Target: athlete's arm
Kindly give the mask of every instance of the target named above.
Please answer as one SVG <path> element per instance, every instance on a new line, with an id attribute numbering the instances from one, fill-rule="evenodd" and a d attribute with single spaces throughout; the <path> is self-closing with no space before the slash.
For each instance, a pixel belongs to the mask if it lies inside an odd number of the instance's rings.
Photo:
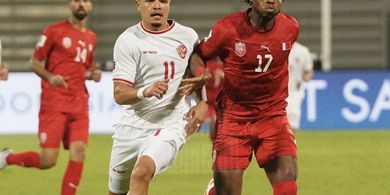
<path id="1" fill-rule="evenodd" d="M 161 99 L 168 89 L 168 83 L 169 79 L 161 81 L 157 81 L 150 86 L 147 86 L 139 88 L 138 89 L 127 83 L 118 81 L 114 81 L 114 98 L 116 103 L 122 105 L 126 105 L 135 103 L 142 99 L 147 98 L 153 97 L 153 96 L 159 99 Z"/>
<path id="2" fill-rule="evenodd" d="M 311 68 L 310 70 L 306 70 L 304 73 L 303 78 L 304 81 L 306 82 L 310 81 L 313 76 L 314 72 Z"/>
<path id="3" fill-rule="evenodd" d="M 8 69 L 4 68 L 2 64 L 0 62 L 0 80 L 7 80 L 8 78 Z"/>
<path id="4" fill-rule="evenodd" d="M 206 66 L 204 62 L 197 53 L 193 53 L 190 58 L 190 59 L 189 69 L 187 69 L 187 76 L 181 81 L 181 85 L 179 88 L 180 94 L 188 96 L 189 95 L 194 91 L 201 88 L 206 85 L 207 81 L 211 79 L 212 77 L 210 73 L 206 70 Z"/>
<path id="5" fill-rule="evenodd" d="M 67 88 L 68 87 L 64 77 L 60 76 L 62 75 L 57 75 L 53 74 L 44 68 L 43 62 L 42 62 L 37 59 L 38 58 L 32 57 L 31 61 L 32 67 L 31 67 L 34 73 L 35 73 L 40 77 L 43 79 L 47 80 L 51 86 L 56 87 L 63 86 Z"/>

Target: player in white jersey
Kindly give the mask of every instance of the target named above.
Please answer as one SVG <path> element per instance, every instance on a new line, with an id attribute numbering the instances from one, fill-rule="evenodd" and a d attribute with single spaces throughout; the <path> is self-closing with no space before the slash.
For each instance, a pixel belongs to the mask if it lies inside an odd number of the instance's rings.
<path id="1" fill-rule="evenodd" d="M 301 110 L 301 104 L 304 97 L 304 90 L 302 86 L 304 82 L 308 82 L 312 78 L 313 74 L 313 61 L 309 49 L 298 42 L 294 42 L 293 46 L 289 55 L 289 95 L 287 99 L 288 105 L 286 109 L 287 111 L 288 118 L 293 129 L 299 130 L 300 126 Z"/>
<path id="2" fill-rule="evenodd" d="M 170 0 L 137 0 L 136 5 L 142 16 L 142 21 L 126 30 L 118 37 L 114 49 L 114 57 L 115 67 L 113 71 L 114 89 L 114 96 L 117 103 L 123 105 L 125 109 L 121 119 L 115 127 L 109 173 L 109 185 L 110 195 L 117 195 L 128 194 L 135 195 L 148 193 L 149 184 L 153 176 L 163 171 L 173 163 L 180 148 L 205 119 L 207 111 L 207 103 L 200 100 L 194 107 L 190 107 L 188 98 L 180 92 L 179 87 L 185 74 L 191 54 L 198 41 L 198 36 L 194 30 L 167 19 L 169 11 Z"/>

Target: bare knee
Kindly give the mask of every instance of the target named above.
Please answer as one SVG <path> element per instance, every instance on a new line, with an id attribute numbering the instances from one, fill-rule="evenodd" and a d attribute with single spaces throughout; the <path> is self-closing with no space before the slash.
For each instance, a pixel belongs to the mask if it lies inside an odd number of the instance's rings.
<path id="1" fill-rule="evenodd" d="M 153 170 L 148 169 L 146 166 L 141 166 L 143 165 L 139 166 L 134 167 L 134 168 L 131 175 L 131 180 L 145 182 L 149 182 L 152 178 L 153 174 Z"/>
<path id="2" fill-rule="evenodd" d="M 57 161 L 57 158 L 53 157 L 41 157 L 41 169 L 49 169 L 55 166 Z"/>
<path id="3" fill-rule="evenodd" d="M 298 170 L 297 166 L 297 162 L 295 158 L 291 156 L 281 156 L 283 157 L 279 157 L 272 161 L 266 164 L 264 168 L 271 183 L 274 183 L 282 181 L 291 180 L 296 180 L 297 178 L 297 170 Z"/>
<path id="4" fill-rule="evenodd" d="M 83 162 L 85 159 L 86 153 L 86 149 L 87 147 L 85 143 L 81 142 L 70 143 L 70 159 L 74 161 L 81 162 Z"/>

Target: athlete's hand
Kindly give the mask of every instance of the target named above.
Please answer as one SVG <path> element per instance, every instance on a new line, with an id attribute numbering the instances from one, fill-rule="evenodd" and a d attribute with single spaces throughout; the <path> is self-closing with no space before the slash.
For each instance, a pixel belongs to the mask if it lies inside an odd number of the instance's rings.
<path id="1" fill-rule="evenodd" d="M 187 114 L 186 115 L 186 119 L 188 122 L 186 126 L 185 127 L 186 132 L 188 137 L 195 133 L 195 132 L 199 131 L 202 124 L 205 120 L 207 115 L 208 105 L 207 103 L 203 101 L 199 101 L 196 106 L 191 107 Z"/>
<path id="2" fill-rule="evenodd" d="M 144 97 L 153 97 L 153 96 L 159 99 L 161 99 L 166 93 L 168 89 L 168 85 L 169 79 L 168 79 L 161 81 L 157 81 L 150 86 L 146 88 L 143 92 Z"/>
<path id="3" fill-rule="evenodd" d="M 90 79 L 96 82 L 99 82 L 101 79 L 102 75 L 102 71 L 99 69 L 93 69 L 91 72 L 91 74 Z"/>
<path id="4" fill-rule="evenodd" d="M 66 88 L 68 87 L 67 82 L 66 84 L 65 78 L 60 75 L 51 75 L 48 79 L 49 84 L 53 87 L 57 87 L 62 86 Z"/>
<path id="5" fill-rule="evenodd" d="M 1 67 L 1 63 L 0 66 L 0 80 L 8 80 L 8 69 L 4 68 Z"/>
<path id="6" fill-rule="evenodd" d="M 212 76 L 209 72 L 205 72 L 200 75 L 200 76 L 192 78 L 182 79 L 181 84 L 181 85 L 178 89 L 181 95 L 189 96 L 192 92 L 203 87 L 203 86 L 207 84 L 207 81 L 211 79 L 212 77 Z"/>

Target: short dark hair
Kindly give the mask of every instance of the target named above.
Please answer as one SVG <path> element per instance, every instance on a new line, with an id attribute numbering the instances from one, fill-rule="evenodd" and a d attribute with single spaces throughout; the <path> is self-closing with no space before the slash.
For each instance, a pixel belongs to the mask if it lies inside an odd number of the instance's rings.
<path id="1" fill-rule="evenodd" d="M 252 5 L 252 1 L 250 0 L 244 0 L 244 3 L 245 1 L 248 5 Z"/>

